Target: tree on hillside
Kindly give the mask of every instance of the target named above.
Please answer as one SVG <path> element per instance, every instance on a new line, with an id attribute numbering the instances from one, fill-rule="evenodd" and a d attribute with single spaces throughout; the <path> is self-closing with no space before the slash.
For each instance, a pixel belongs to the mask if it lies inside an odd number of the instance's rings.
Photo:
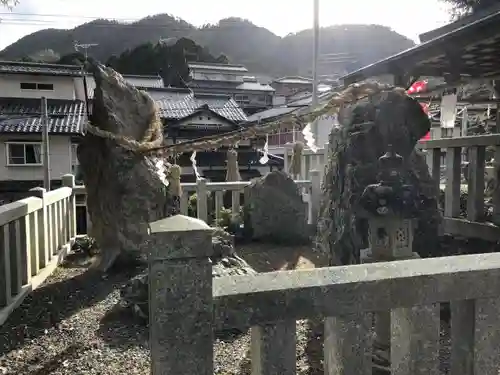
<path id="1" fill-rule="evenodd" d="M 61 56 L 59 59 L 56 63 L 58 64 L 67 65 L 84 65 L 85 63 L 85 56 L 80 52 L 74 52 L 69 54 Z"/>
<path id="2" fill-rule="evenodd" d="M 189 79 L 189 70 L 184 53 L 173 47 L 158 43 L 158 44 L 147 43 L 130 50 L 124 52 L 118 56 L 113 56 L 108 60 L 106 64 L 122 74 L 151 75 L 155 75 L 159 74 L 163 79 L 165 86 L 180 87 L 185 87 L 184 82 Z"/>
<path id="3" fill-rule="evenodd" d="M 500 0 L 441 0 L 452 5 L 453 9 L 452 10 L 454 16 L 458 16 L 483 10 L 491 7 L 495 5 L 500 4 Z"/>
<path id="4" fill-rule="evenodd" d="M 107 65 L 119 72 L 123 74 L 154 75 L 159 74 L 163 79 L 165 86 L 178 87 L 185 87 L 186 83 L 189 79 L 189 71 L 188 62 L 216 62 L 217 59 L 208 53 L 208 51 L 191 40 L 186 38 L 182 38 L 172 45 L 161 43 L 154 44 L 150 43 L 143 44 L 133 49 L 125 51 L 120 56 L 113 56 L 107 61 Z"/>

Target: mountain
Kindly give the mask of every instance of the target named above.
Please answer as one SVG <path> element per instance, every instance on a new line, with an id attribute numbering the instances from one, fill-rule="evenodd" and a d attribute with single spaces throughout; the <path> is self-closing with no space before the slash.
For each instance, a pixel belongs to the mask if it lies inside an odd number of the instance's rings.
<path id="1" fill-rule="evenodd" d="M 64 55 L 74 52 L 74 41 L 81 43 L 98 43 L 89 50 L 89 54 L 102 61 L 147 42 L 156 42 L 161 39 L 186 37 L 205 47 L 213 56 L 226 55 L 231 63 L 245 64 L 251 72 L 272 76 L 295 75 L 311 75 L 313 35 L 312 30 L 305 30 L 282 38 L 265 29 L 240 18 L 230 18 L 224 19 L 213 25 L 205 25 L 198 28 L 181 19 L 165 14 L 160 14 L 144 18 L 136 22 L 126 24 L 108 20 L 101 19 L 90 22 L 69 30 L 46 29 L 26 36 L 0 52 L 0 59 L 15 60 L 50 50 L 55 54 Z M 340 25 L 320 29 L 320 54 L 344 54 L 344 58 L 335 57 L 332 61 L 319 64 L 320 74 L 326 74 L 334 71 L 342 73 L 364 66 L 413 46 L 413 41 L 384 26 L 376 25 Z"/>

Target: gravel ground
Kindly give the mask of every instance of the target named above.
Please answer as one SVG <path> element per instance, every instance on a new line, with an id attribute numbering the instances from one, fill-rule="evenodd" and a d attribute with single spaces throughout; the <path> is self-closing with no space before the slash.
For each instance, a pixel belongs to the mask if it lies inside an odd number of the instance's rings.
<path id="1" fill-rule="evenodd" d="M 117 374 L 121 373 L 146 375 L 150 373 L 149 364 L 149 351 L 147 345 L 147 329 L 127 311 L 119 307 L 119 289 L 128 279 L 136 274 L 138 270 L 104 276 L 87 270 L 90 261 L 76 254 L 68 258 L 66 264 L 56 270 L 44 285 L 31 294 L 0 329 L 0 374 L 35 375 Z M 238 253 L 258 271 L 263 272 L 279 269 L 301 269 L 324 265 L 324 260 L 311 253 L 308 247 L 281 248 L 253 245 L 239 248 Z M 322 355 L 322 322 L 298 321 L 297 326 L 297 367 L 299 375 L 323 375 Z M 215 365 L 215 374 L 226 375 L 250 375 L 249 346 L 250 338 L 248 334 L 218 341 L 214 343 Z M 445 347 L 442 358 L 447 362 L 447 336 L 445 328 L 442 341 Z"/>

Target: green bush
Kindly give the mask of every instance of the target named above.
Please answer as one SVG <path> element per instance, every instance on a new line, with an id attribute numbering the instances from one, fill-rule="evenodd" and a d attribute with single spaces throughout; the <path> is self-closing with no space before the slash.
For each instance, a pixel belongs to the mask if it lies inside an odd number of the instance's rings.
<path id="1" fill-rule="evenodd" d="M 217 226 L 226 229 L 233 226 L 239 226 L 243 221 L 243 206 L 240 206 L 238 214 L 237 214 L 233 216 L 232 213 L 232 209 L 230 208 L 222 208 L 219 212 L 219 217 L 216 223 Z"/>
<path id="2" fill-rule="evenodd" d="M 188 216 L 193 217 L 197 217 L 197 195 L 198 194 L 194 193 L 188 197 Z M 208 218 L 209 223 L 210 222 L 214 220 L 215 214 L 213 207 L 214 203 L 213 195 L 212 192 L 208 192 L 207 195 Z"/>
<path id="3" fill-rule="evenodd" d="M 91 255 L 96 252 L 98 248 L 96 240 L 92 237 L 88 236 L 83 236 L 81 237 L 77 237 L 72 247 L 73 252 L 74 251 L 79 251 Z"/>

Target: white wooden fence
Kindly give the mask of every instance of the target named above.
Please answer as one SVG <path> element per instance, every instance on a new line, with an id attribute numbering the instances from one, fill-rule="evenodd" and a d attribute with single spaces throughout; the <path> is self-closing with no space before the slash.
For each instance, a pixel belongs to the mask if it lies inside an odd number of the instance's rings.
<path id="1" fill-rule="evenodd" d="M 190 195 L 196 192 L 197 198 L 196 205 L 197 217 L 205 222 L 209 222 L 209 212 L 213 210 L 216 222 L 220 218 L 220 214 L 223 207 L 223 202 L 224 192 L 231 191 L 231 210 L 233 215 L 239 214 L 242 193 L 244 188 L 250 184 L 250 181 L 227 182 L 210 182 L 202 179 L 194 183 L 181 183 L 183 193 L 181 199 L 181 214 L 188 215 L 188 203 Z M 309 172 L 310 180 L 299 180 L 295 181 L 303 197 L 304 201 L 308 203 L 308 216 L 310 224 L 315 224 L 319 210 L 321 182 L 321 172 L 315 170 Z M 209 199 L 209 194 L 213 194 L 213 199 Z"/>
<path id="2" fill-rule="evenodd" d="M 305 149 L 302 153 L 301 171 L 299 180 L 311 180 L 311 171 L 315 170 L 319 171 L 322 176 L 323 174 L 325 165 L 328 159 L 329 145 L 330 144 L 326 143 L 323 148 L 318 149 L 316 153 L 315 153 L 309 149 Z M 284 148 L 284 170 L 288 172 L 289 166 L 292 160 L 292 153 L 293 145 L 286 145 Z"/>
<path id="3" fill-rule="evenodd" d="M 74 175 L 64 175 L 63 180 L 64 187 L 48 192 L 41 188 L 32 189 L 33 197 L 26 198 L 0 207 L 0 325 L 4 323 L 7 318 L 29 293 L 40 285 L 53 271 L 61 261 L 69 250 L 76 235 L 75 197 L 72 192 L 74 185 Z"/>

